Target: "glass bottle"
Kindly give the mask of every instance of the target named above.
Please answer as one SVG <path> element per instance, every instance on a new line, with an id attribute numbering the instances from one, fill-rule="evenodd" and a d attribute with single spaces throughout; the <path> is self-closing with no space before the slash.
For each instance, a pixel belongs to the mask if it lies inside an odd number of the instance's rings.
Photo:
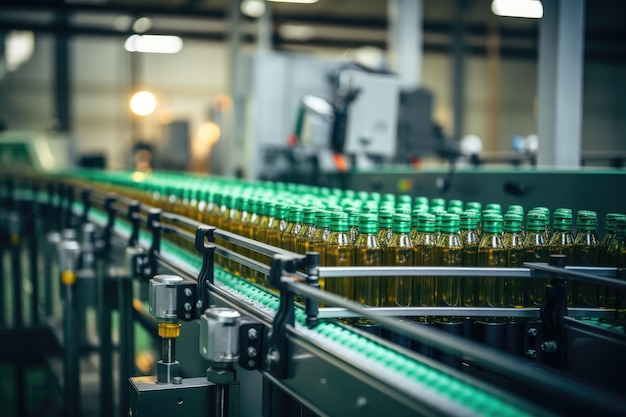
<path id="1" fill-rule="evenodd" d="M 378 216 L 378 226 L 377 237 L 381 250 L 381 259 L 386 259 L 386 249 L 389 242 L 393 233 L 392 228 L 394 211 L 390 208 L 384 208 L 379 211 Z"/>
<path id="2" fill-rule="evenodd" d="M 348 215 L 348 219 L 349 235 L 350 239 L 353 244 L 355 243 L 358 236 L 358 224 L 359 212 L 358 208 L 351 206 L 343 207 L 342 211 Z"/>
<path id="3" fill-rule="evenodd" d="M 424 206 L 417 206 L 412 210 L 411 215 L 411 230 L 409 234 L 409 236 L 412 242 L 416 242 L 417 232 L 418 234 L 417 227 L 417 220 L 419 213 L 423 213 L 427 212 L 427 208 Z"/>
<path id="4" fill-rule="evenodd" d="M 608 265 L 607 260 L 606 254 L 611 241 L 616 235 L 616 228 L 617 218 L 625 216 L 622 214 L 614 213 L 610 213 L 605 215 L 605 233 L 600 243 L 601 249 L 600 259 L 601 265 Z"/>
<path id="5" fill-rule="evenodd" d="M 546 242 L 549 242 L 550 239 L 552 234 L 551 232 L 550 225 L 550 210 L 546 207 L 536 207 L 531 210 L 532 211 L 538 211 L 544 214 L 544 237 Z"/>
<path id="6" fill-rule="evenodd" d="M 413 266 L 413 256 L 414 250 L 409 235 L 411 227 L 411 216 L 404 214 L 395 214 L 393 217 L 393 222 L 392 226 L 393 232 L 391 239 L 387 245 L 384 261 L 385 265 L 390 266 Z M 387 306 L 396 306 L 407 307 L 413 305 L 413 284 L 414 278 L 407 276 L 398 276 L 396 277 L 390 277 L 386 279 L 387 287 Z"/>
<path id="7" fill-rule="evenodd" d="M 548 262 L 548 243 L 545 237 L 545 222 L 546 224 L 545 214 L 538 211 L 531 210 L 527 215 L 526 220 L 526 230 L 524 244 L 525 255 L 524 262 Z M 545 288 L 548 282 L 547 280 L 537 279 L 527 279 L 525 286 L 525 299 L 527 306 L 534 307 L 540 306 L 545 294 Z"/>
<path id="8" fill-rule="evenodd" d="M 556 254 L 566 255 L 568 264 L 572 263 L 574 259 L 573 248 L 574 240 L 574 236 L 572 232 L 572 210 L 559 208 L 554 211 L 553 218 L 553 232 L 548 244 L 549 248 L 549 255 Z"/>
<path id="9" fill-rule="evenodd" d="M 597 236 L 597 214 L 592 211 L 580 210 L 577 214 L 577 219 L 576 224 L 577 232 L 574 240 L 572 265 L 581 266 L 598 266 L 600 262 L 600 242 Z M 593 284 L 581 282 L 577 282 L 575 286 L 574 303 L 575 307 L 595 308 L 599 306 L 600 287 Z"/>
<path id="10" fill-rule="evenodd" d="M 282 235 L 287 226 L 287 217 L 289 209 L 288 203 L 280 202 L 275 205 L 276 211 L 275 216 L 275 220 L 270 228 L 269 228 L 267 237 L 268 239 L 268 244 L 277 247 L 282 247 Z"/>
<path id="11" fill-rule="evenodd" d="M 414 265 L 429 267 L 436 266 L 437 245 L 435 230 L 435 224 L 436 220 L 435 215 L 427 213 L 420 213 L 417 217 L 417 229 L 418 233 L 415 241 L 413 241 L 414 249 Z M 414 299 L 416 305 L 430 307 L 436 306 L 437 290 L 437 283 L 435 277 L 431 276 L 421 276 L 415 278 L 414 285 Z"/>
<path id="12" fill-rule="evenodd" d="M 446 267 L 458 267 L 462 266 L 463 258 L 463 247 L 459 236 L 460 218 L 457 214 L 449 213 L 442 213 L 441 233 L 437 243 L 437 264 Z M 461 305 L 461 277 L 439 277 L 437 285 L 440 305 L 447 306 L 456 307 Z"/>
<path id="13" fill-rule="evenodd" d="M 359 216 L 359 235 L 354 246 L 355 259 L 354 266 L 381 266 L 381 252 L 379 243 L 377 237 L 378 230 L 377 215 L 365 213 Z M 356 301 L 368 306 L 375 307 L 381 306 L 382 302 L 380 277 L 374 276 L 369 277 L 357 277 L 355 283 L 355 293 Z"/>
<path id="14" fill-rule="evenodd" d="M 320 253 L 320 266 L 326 266 L 325 248 L 325 244 L 330 233 L 331 213 L 325 210 L 321 210 L 316 213 L 315 220 L 315 231 L 311 239 L 311 251 Z M 320 281 L 320 285 L 323 289 L 323 279 L 321 276 Z"/>
<path id="15" fill-rule="evenodd" d="M 483 233 L 478 250 L 478 267 L 506 267 L 507 263 L 507 252 L 504 244 L 503 233 L 503 219 L 501 215 L 496 213 L 488 213 L 483 218 Z M 500 277 L 489 277 L 480 278 L 479 283 L 479 305 L 489 307 L 503 307 L 505 302 L 505 296 L 504 279 Z"/>
<path id="16" fill-rule="evenodd" d="M 303 225 L 297 237 L 297 248 L 296 252 L 303 255 L 312 250 L 312 239 L 315 232 L 315 222 L 317 207 L 312 205 L 306 206 L 303 211 Z"/>
<path id="17" fill-rule="evenodd" d="M 297 237 L 302 227 L 303 215 L 303 207 L 299 205 L 291 205 L 288 210 L 287 225 L 281 236 L 282 248 L 292 252 L 297 252 Z"/>
<path id="18" fill-rule="evenodd" d="M 522 231 L 523 219 L 523 215 L 511 212 L 504 215 L 503 234 L 503 239 L 506 250 L 507 262 L 507 267 L 515 268 L 519 268 L 523 267 L 524 259 L 525 255 Z M 505 286 L 505 306 L 515 308 L 521 308 L 525 306 L 524 297 L 524 278 L 507 278 Z"/>
<path id="19" fill-rule="evenodd" d="M 324 246 L 325 258 L 325 265 L 330 266 L 354 266 L 354 247 L 349 239 L 349 230 L 347 222 L 347 214 L 343 213 L 333 213 L 330 225 L 330 232 Z M 339 277 L 326 280 L 325 285 L 325 290 L 348 299 L 355 299 L 354 288 L 354 279 L 350 277 Z"/>
<path id="20" fill-rule="evenodd" d="M 460 213 L 460 237 L 463 248 L 463 257 L 462 262 L 464 267 L 476 267 L 478 260 L 478 247 L 480 242 L 480 238 L 478 232 L 478 213 L 472 210 L 468 210 Z M 478 289 L 476 277 L 463 277 L 463 290 L 462 301 L 463 305 L 469 307 L 478 305 Z"/>

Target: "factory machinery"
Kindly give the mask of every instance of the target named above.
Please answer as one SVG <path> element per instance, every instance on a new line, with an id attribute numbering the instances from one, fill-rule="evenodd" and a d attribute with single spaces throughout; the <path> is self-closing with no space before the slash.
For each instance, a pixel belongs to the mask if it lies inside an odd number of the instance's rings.
<path id="1" fill-rule="evenodd" d="M 5 176 L 1 183 L 0 323 L 2 359 L 28 356 L 37 349 L 62 359 L 61 390 L 64 416 L 86 415 L 81 358 L 89 351 L 98 355 L 99 415 L 142 416 L 293 416 L 297 415 L 424 416 L 626 415 L 625 398 L 626 345 L 622 311 L 618 308 L 567 308 L 567 286 L 579 282 L 615 289 L 620 300 L 626 287 L 618 268 L 569 268 L 563 256 L 552 256 L 549 263 L 526 263 L 523 268 L 429 267 L 321 267 L 318 253 L 297 254 L 208 225 L 145 197 L 145 174 L 76 171 L 23 177 Z M 515 308 L 475 307 L 368 307 L 320 289 L 320 279 L 372 276 L 384 277 L 512 277 L 527 280 L 549 280 L 541 307 Z M 140 376 L 135 367 L 137 328 L 146 328 L 162 346 L 154 376 Z M 86 310 L 93 306 L 97 312 L 98 343 L 85 342 Z M 421 324 L 411 318 L 427 316 L 435 319 Z M 267 276 L 267 286 L 250 276 Z M 112 340 L 112 327 L 119 336 Z M 16 401 L 25 401 L 23 392 Z"/>

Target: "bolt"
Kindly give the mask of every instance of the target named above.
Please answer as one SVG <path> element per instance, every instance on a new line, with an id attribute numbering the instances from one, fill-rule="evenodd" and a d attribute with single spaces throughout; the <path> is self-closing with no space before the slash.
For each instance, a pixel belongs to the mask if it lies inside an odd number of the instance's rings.
<path id="1" fill-rule="evenodd" d="M 183 306 L 186 311 L 191 311 L 192 309 L 192 305 L 189 303 L 184 303 L 184 306 Z"/>
<path id="2" fill-rule="evenodd" d="M 249 341 L 250 340 L 256 340 L 258 336 L 257 330 L 253 328 L 250 328 L 247 333 Z"/>
<path id="3" fill-rule="evenodd" d="M 257 356 L 257 350 L 253 347 L 251 346 L 247 348 L 247 353 L 250 358 L 253 358 Z"/>
<path id="4" fill-rule="evenodd" d="M 184 295 L 188 297 L 191 297 L 192 293 L 192 290 L 189 288 L 185 288 L 184 291 Z"/>
<path id="5" fill-rule="evenodd" d="M 553 353 L 557 351 L 558 347 L 558 345 L 556 341 L 553 340 L 541 343 L 541 347 L 540 345 L 542 351 L 548 353 Z"/>
<path id="6" fill-rule="evenodd" d="M 271 350 L 266 356 L 266 361 L 267 363 L 278 362 L 280 358 L 280 355 L 278 351 L 274 350 Z"/>
<path id="7" fill-rule="evenodd" d="M 179 376 L 175 376 L 174 378 L 173 376 L 172 383 L 178 385 L 182 384 L 182 378 Z"/>
<path id="8" fill-rule="evenodd" d="M 537 355 L 537 354 L 536 350 L 530 349 L 526 351 L 525 355 L 530 358 L 533 359 L 535 359 Z"/>
<path id="9" fill-rule="evenodd" d="M 537 328 L 529 328 L 527 332 L 528 335 L 532 337 L 536 337 L 538 333 L 538 332 Z"/>
<path id="10" fill-rule="evenodd" d="M 367 404 L 367 400 L 366 397 L 361 396 L 357 398 L 356 403 L 356 407 L 357 409 L 361 409 L 365 408 Z"/>

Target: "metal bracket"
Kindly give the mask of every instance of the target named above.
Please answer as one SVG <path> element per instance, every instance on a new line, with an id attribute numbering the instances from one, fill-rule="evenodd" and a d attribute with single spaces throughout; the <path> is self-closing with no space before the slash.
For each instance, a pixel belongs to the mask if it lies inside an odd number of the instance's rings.
<path id="1" fill-rule="evenodd" d="M 160 251 L 160 245 L 162 225 L 160 219 L 162 211 L 161 209 L 155 209 L 153 208 L 149 210 L 147 218 L 147 225 L 152 234 L 152 242 L 147 254 L 148 258 L 148 264 L 150 271 L 150 275 L 157 274 L 158 266 L 157 259 L 157 255 Z"/>
<path id="2" fill-rule="evenodd" d="M 291 374 L 289 364 L 291 355 L 290 348 L 287 338 L 287 326 L 295 327 L 294 300 L 294 293 L 289 290 L 288 282 L 297 279 L 296 272 L 299 266 L 301 259 L 285 255 L 274 255 L 271 261 L 270 280 L 270 284 L 280 290 L 280 303 L 279 308 L 274 318 L 272 329 L 270 336 L 270 345 L 265 358 L 267 370 L 273 375 L 279 378 L 289 378 Z M 283 276 L 286 272 L 287 276 Z"/>
<path id="3" fill-rule="evenodd" d="M 107 213 L 107 223 L 105 227 L 103 237 L 104 242 L 104 246 L 103 250 L 106 257 L 111 253 L 112 244 L 111 240 L 114 227 L 115 217 L 116 213 L 115 209 L 113 205 L 117 199 L 115 195 L 108 195 L 105 199 L 104 208 Z"/>
<path id="4" fill-rule="evenodd" d="M 68 184 L 65 188 L 65 193 L 66 201 L 63 222 L 64 228 L 72 228 L 74 225 L 73 219 L 72 206 L 74 198 L 74 187 Z"/>
<path id="5" fill-rule="evenodd" d="M 139 237 L 139 233 L 140 219 L 139 215 L 140 207 L 140 203 L 134 200 L 129 203 L 127 213 L 127 218 L 131 226 L 131 232 L 127 244 L 130 248 L 138 245 Z"/>
<path id="6" fill-rule="evenodd" d="M 195 307 L 197 302 L 197 284 L 190 281 L 185 281 L 176 285 L 176 296 L 177 304 L 176 308 L 178 319 L 185 321 L 191 321 L 197 318 L 197 311 Z"/>
<path id="7" fill-rule="evenodd" d="M 320 254 L 317 252 L 307 252 L 305 256 L 305 263 L 306 283 L 310 286 L 318 289 L 320 288 L 319 281 L 319 272 Z M 313 328 L 318 324 L 319 304 L 318 300 L 306 297 L 305 302 L 305 308 L 307 316 L 306 321 L 307 326 Z"/>
<path id="8" fill-rule="evenodd" d="M 214 235 L 215 227 L 202 225 L 198 227 L 196 231 L 195 246 L 197 250 L 203 254 L 203 260 L 202 267 L 199 274 L 197 283 L 198 287 L 198 296 L 197 309 L 200 314 L 211 305 L 210 300 L 210 296 L 208 284 L 214 284 L 214 255 L 216 247 L 214 243 Z M 209 243 L 206 243 L 207 239 Z"/>
<path id="9" fill-rule="evenodd" d="M 540 308 L 540 315 L 543 325 L 543 337 L 540 346 L 542 353 L 542 358 L 545 363 L 558 368 L 565 368 L 567 360 L 566 344 L 566 334 L 564 324 L 564 317 L 568 315 L 566 294 L 567 292 L 566 281 L 557 274 L 554 274 L 549 284 L 546 288 L 546 294 L 544 299 Z M 566 264 L 567 259 L 565 255 L 551 255 L 549 265 L 557 267 L 564 268 Z"/>
<path id="10" fill-rule="evenodd" d="M 152 277 L 149 264 L 149 260 L 147 254 L 142 253 L 132 255 L 130 264 L 132 271 L 131 271 L 133 276 L 142 280 L 149 281 Z"/>
<path id="11" fill-rule="evenodd" d="M 250 370 L 255 370 L 261 367 L 263 331 L 264 327 L 260 322 L 250 317 L 241 317 L 239 332 L 239 356 L 238 363 L 243 369 Z"/>

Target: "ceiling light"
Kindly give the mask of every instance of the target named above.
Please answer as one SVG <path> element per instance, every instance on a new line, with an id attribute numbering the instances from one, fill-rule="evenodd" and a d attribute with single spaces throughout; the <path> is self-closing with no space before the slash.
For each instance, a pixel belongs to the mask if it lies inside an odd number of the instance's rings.
<path id="1" fill-rule="evenodd" d="M 152 28 L 152 20 L 149 18 L 145 17 L 141 17 L 141 18 L 135 20 L 132 27 L 134 32 L 139 33 L 144 33 L 148 31 Z"/>
<path id="2" fill-rule="evenodd" d="M 243 0 L 240 6 L 241 12 L 245 15 L 252 18 L 260 18 L 266 12 L 266 7 L 265 0 Z"/>
<path id="3" fill-rule="evenodd" d="M 183 46 L 183 42 L 181 38 L 177 36 L 155 35 L 143 35 L 133 34 L 125 42 L 125 49 L 130 52 L 157 53 L 166 53 L 171 54 L 180 52 Z"/>
<path id="4" fill-rule="evenodd" d="M 147 91 L 140 91 L 133 95 L 130 101 L 130 107 L 131 111 L 137 115 L 142 116 L 146 116 L 150 114 L 155 111 L 156 105 L 156 98 L 151 92 Z"/>
<path id="5" fill-rule="evenodd" d="M 537 19 L 543 17 L 543 7 L 541 1 L 537 0 L 493 0 L 491 7 L 492 11 L 496 15 L 501 16 L 512 17 L 533 18 Z"/>
<path id="6" fill-rule="evenodd" d="M 315 35 L 315 31 L 312 27 L 304 25 L 284 24 L 279 27 L 279 32 L 282 38 L 287 39 L 304 41 L 312 39 Z"/>
<path id="7" fill-rule="evenodd" d="M 6 35 L 5 42 L 5 47 L 6 69 L 9 71 L 16 71 L 20 65 L 28 61 L 32 56 L 35 46 L 35 37 L 33 31 L 11 31 Z"/>
<path id="8" fill-rule="evenodd" d="M 268 1 L 280 3 L 292 3 L 307 4 L 311 4 L 316 3 L 320 0 L 268 0 Z"/>

